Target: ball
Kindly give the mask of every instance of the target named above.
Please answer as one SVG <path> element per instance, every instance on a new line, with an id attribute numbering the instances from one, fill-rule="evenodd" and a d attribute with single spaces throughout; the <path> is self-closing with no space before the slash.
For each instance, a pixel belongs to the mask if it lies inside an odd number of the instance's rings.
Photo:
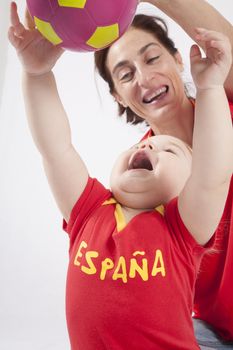
<path id="1" fill-rule="evenodd" d="M 131 23 L 135 14 L 138 0 L 27 0 L 27 6 L 30 14 L 34 20 L 36 27 L 45 38 L 55 45 L 58 45 L 66 49 L 74 51 L 96 51 L 108 46 L 120 37 L 127 29 Z"/>

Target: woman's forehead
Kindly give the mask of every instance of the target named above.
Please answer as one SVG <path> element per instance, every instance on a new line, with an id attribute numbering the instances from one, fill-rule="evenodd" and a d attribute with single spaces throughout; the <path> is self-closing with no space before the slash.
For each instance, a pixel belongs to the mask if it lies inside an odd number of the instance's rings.
<path id="1" fill-rule="evenodd" d="M 162 46 L 156 37 L 156 36 L 142 29 L 135 28 L 131 27 L 128 31 L 123 34 L 117 41 L 110 46 L 108 54 L 108 63 L 110 66 L 112 61 L 118 61 L 122 59 L 128 59 L 128 55 L 135 54 L 133 55 L 139 54 L 143 47 L 148 45 L 149 43 L 153 43 L 157 45 L 158 48 Z"/>
<path id="2" fill-rule="evenodd" d="M 134 45 L 140 45 L 142 41 L 144 44 L 145 42 L 145 40 L 153 40 L 156 42 L 158 42 L 156 35 L 141 28 L 130 27 L 117 41 L 110 46 L 110 49 L 119 44 L 124 44 L 131 40 Z"/>

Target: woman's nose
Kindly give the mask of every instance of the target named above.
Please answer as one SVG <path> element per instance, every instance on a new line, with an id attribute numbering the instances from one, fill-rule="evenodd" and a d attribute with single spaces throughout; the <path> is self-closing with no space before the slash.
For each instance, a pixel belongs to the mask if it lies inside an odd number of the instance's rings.
<path id="1" fill-rule="evenodd" d="M 138 67 L 137 76 L 137 80 L 139 85 L 144 87 L 148 87 L 148 83 L 149 85 L 150 83 L 153 78 L 153 74 L 148 69 L 140 67 L 139 69 Z"/>

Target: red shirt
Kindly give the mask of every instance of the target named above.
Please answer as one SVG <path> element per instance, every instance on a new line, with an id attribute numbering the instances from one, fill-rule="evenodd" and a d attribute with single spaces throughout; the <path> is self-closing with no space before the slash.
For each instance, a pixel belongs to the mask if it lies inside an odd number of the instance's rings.
<path id="1" fill-rule="evenodd" d="M 177 199 L 172 200 L 165 208 L 164 215 L 155 210 L 147 211 L 135 216 L 128 224 L 124 223 L 121 208 L 112 197 L 111 192 L 103 187 L 96 179 L 89 178 L 86 188 L 72 210 L 70 219 L 68 223 L 64 222 L 64 227 L 70 238 L 70 259 L 67 278 L 66 311 L 68 328 L 72 350 L 146 350 L 190 350 L 199 349 L 194 334 L 191 316 L 193 301 L 193 292 L 197 273 L 201 258 L 206 250 L 197 243 L 185 227 L 178 212 Z"/>
<path id="2" fill-rule="evenodd" d="M 232 178 L 228 196 L 223 215 L 217 231 L 217 244 L 215 253 L 207 254 L 204 257 L 201 264 L 196 285 L 194 304 L 194 317 L 199 318 L 207 322 L 215 329 L 218 334 L 227 340 L 233 340 L 233 208 L 232 204 L 233 200 L 233 176 Z M 146 134 L 143 139 L 153 135 L 151 128 Z M 232 118 L 233 118 L 233 103 L 229 101 Z"/>

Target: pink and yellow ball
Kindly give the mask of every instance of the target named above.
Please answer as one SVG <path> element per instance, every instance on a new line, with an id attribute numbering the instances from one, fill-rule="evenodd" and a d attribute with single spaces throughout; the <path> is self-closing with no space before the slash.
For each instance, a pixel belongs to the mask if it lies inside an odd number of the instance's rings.
<path id="1" fill-rule="evenodd" d="M 101 49 L 109 45 L 120 37 L 127 29 L 131 23 L 136 11 L 138 0 L 27 0 L 28 9 L 35 22 L 36 26 L 43 36 L 55 45 L 58 45 L 66 49 L 76 51 L 93 51 Z"/>

